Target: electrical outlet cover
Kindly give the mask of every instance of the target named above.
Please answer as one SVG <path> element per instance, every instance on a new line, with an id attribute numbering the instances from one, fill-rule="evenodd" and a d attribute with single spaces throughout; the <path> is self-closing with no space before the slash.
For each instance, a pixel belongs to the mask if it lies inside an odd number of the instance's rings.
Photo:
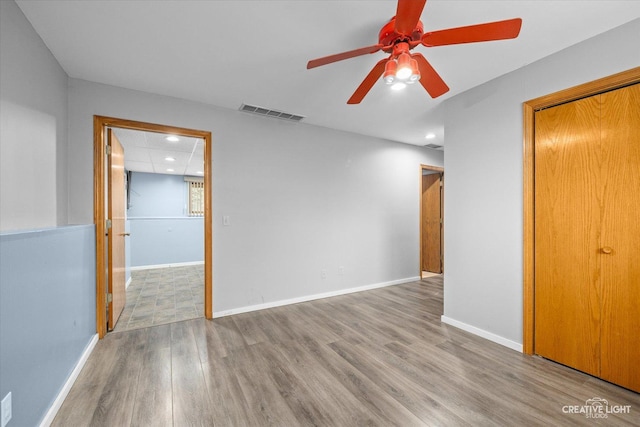
<path id="1" fill-rule="evenodd" d="M 0 406 L 0 415 L 1 427 L 5 427 L 12 418 L 12 404 L 11 399 L 12 395 L 10 391 L 2 400 Z"/>

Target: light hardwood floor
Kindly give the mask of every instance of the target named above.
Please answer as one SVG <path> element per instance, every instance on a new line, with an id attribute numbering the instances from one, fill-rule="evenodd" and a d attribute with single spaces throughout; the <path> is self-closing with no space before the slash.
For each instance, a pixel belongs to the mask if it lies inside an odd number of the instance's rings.
<path id="1" fill-rule="evenodd" d="M 111 334 L 99 342 L 55 419 L 53 426 L 299 426 L 393 426 L 505 426 L 640 425 L 640 395 L 546 360 L 522 354 L 441 323 L 442 305 L 442 277 L 433 277 L 413 283 L 211 320 L 198 319 Z M 563 406 L 584 406 L 586 399 L 605 398 L 610 405 L 631 405 L 631 414 L 609 414 L 605 420 L 588 419 L 582 414 L 563 414 Z"/>

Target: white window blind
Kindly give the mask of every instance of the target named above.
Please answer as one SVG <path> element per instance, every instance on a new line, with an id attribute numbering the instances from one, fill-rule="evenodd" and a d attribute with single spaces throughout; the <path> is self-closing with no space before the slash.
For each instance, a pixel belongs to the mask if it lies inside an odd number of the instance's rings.
<path id="1" fill-rule="evenodd" d="M 188 186 L 188 216 L 204 216 L 204 182 L 203 178 L 193 177 L 185 177 L 185 180 Z"/>

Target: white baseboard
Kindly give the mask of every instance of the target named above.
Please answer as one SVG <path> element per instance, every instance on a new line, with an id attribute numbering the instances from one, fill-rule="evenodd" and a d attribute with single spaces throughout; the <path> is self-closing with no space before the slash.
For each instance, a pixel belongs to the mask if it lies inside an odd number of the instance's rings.
<path id="1" fill-rule="evenodd" d="M 59 410 L 72 387 L 85 364 L 96 345 L 98 341 L 98 334 L 95 334 L 85 348 L 79 360 L 62 388 L 40 424 L 40 427 L 49 427 L 52 423 Z"/>
<path id="2" fill-rule="evenodd" d="M 132 278 L 133 277 L 129 277 L 125 285 L 125 289 L 128 289 L 129 285 L 131 284 Z"/>
<path id="3" fill-rule="evenodd" d="M 523 349 L 522 344 L 510 340 L 503 337 L 484 330 L 448 317 L 443 315 L 442 314 L 441 319 L 442 322 L 486 339 L 522 353 Z"/>
<path id="4" fill-rule="evenodd" d="M 402 284 L 421 280 L 419 276 L 413 277 L 358 287 L 317 294 L 310 295 L 289 299 L 242 307 L 237 308 L 214 313 L 213 317 L 216 318 L 243 313 L 255 311 L 315 300 L 364 291 L 390 286 Z"/>
<path id="5" fill-rule="evenodd" d="M 203 265 L 205 261 L 196 261 L 194 262 L 171 263 L 169 264 L 150 265 L 131 267 L 131 271 L 134 271 L 152 269 L 166 268 L 177 267 L 197 265 Z"/>

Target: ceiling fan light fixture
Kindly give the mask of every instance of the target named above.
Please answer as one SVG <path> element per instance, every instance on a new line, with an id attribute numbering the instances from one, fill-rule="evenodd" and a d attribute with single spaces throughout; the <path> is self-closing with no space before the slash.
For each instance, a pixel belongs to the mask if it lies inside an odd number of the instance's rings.
<path id="1" fill-rule="evenodd" d="M 383 75 L 383 79 L 387 85 L 389 85 L 393 84 L 396 78 L 397 63 L 394 59 L 390 59 L 385 65 L 385 70 Z"/>
<path id="2" fill-rule="evenodd" d="M 411 62 L 411 65 L 412 73 L 407 82 L 408 84 L 412 84 L 419 80 L 420 80 L 421 74 L 420 76 L 419 68 L 417 60 L 416 60 L 412 58 L 410 62 Z"/>
<path id="3" fill-rule="evenodd" d="M 408 80 L 411 77 L 413 73 L 411 58 L 408 53 L 403 53 L 398 56 L 398 62 L 396 74 L 395 74 L 398 79 L 404 81 Z"/>

